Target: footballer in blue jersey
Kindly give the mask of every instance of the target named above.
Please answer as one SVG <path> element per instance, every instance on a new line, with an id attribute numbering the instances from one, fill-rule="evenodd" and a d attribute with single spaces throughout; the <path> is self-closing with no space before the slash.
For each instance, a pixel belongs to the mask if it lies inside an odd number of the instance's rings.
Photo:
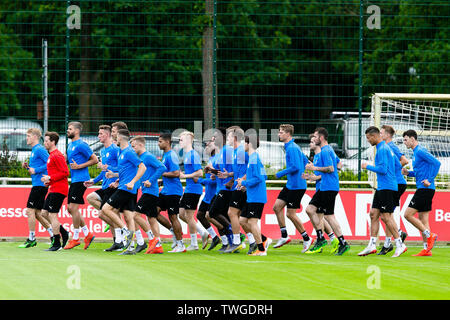
<path id="1" fill-rule="evenodd" d="M 180 172 L 179 159 L 175 152 L 171 149 L 172 135 L 169 133 L 162 133 L 158 140 L 158 147 L 164 152 L 163 154 L 162 163 L 166 166 L 166 171 L 162 174 L 163 186 L 162 190 L 160 192 L 158 202 L 158 212 L 167 211 L 171 225 L 171 229 L 174 238 L 173 249 L 170 253 L 177 253 L 186 252 L 186 248 L 183 243 L 182 238 L 182 231 L 181 224 L 178 218 L 181 197 L 183 193 L 183 188 L 180 179 Z"/>
<path id="2" fill-rule="evenodd" d="M 208 232 L 212 240 L 210 247 L 212 249 L 220 243 L 220 239 L 213 227 L 212 229 L 211 223 L 207 217 L 211 203 L 212 203 L 216 194 L 217 187 L 216 176 L 208 172 L 209 173 L 205 173 L 205 178 L 199 178 L 198 181 L 200 183 L 205 187 L 205 193 L 197 212 L 197 219 Z M 206 142 L 205 150 L 206 154 L 210 155 L 207 166 L 212 166 L 217 157 L 218 148 L 215 146 L 213 138 L 212 138 Z"/>
<path id="3" fill-rule="evenodd" d="M 241 179 L 245 177 L 248 164 L 249 155 L 245 150 L 244 145 L 240 143 L 244 138 L 244 132 L 239 126 L 232 126 L 227 129 L 227 135 L 226 137 L 228 145 L 233 147 L 232 166 L 232 172 L 219 172 L 219 178 L 225 178 L 232 177 L 233 185 L 231 188 L 231 195 L 227 214 L 230 220 L 233 235 L 232 242 L 225 251 L 225 253 L 231 253 L 244 248 L 245 244 L 241 241 L 240 226 L 239 218 L 247 202 L 247 195 L 245 189 L 240 190 L 236 189 L 238 179 Z"/>
<path id="4" fill-rule="evenodd" d="M 279 248 L 291 241 L 287 233 L 284 212 L 284 207 L 287 207 L 287 216 L 293 223 L 298 232 L 302 235 L 303 241 L 303 253 L 307 251 L 312 244 L 312 240 L 307 233 L 299 217 L 297 216 L 296 211 L 300 208 L 302 199 L 307 187 L 306 181 L 302 176 L 305 170 L 305 166 L 308 162 L 307 158 L 303 153 L 298 145 L 293 141 L 294 126 L 289 124 L 282 124 L 279 128 L 278 136 L 280 141 L 283 142 L 286 154 L 286 169 L 280 171 L 276 173 L 277 179 L 287 175 L 287 181 L 286 186 L 281 190 L 273 207 L 280 228 L 281 236 L 274 248 Z"/>
<path id="5" fill-rule="evenodd" d="M 365 130 L 366 138 L 370 145 L 376 146 L 376 153 L 374 166 L 367 163 L 361 163 L 361 168 L 375 172 L 377 177 L 377 188 L 374 195 L 370 212 L 371 223 L 370 238 L 368 246 L 357 255 L 364 256 L 377 252 L 376 245 L 376 241 L 378 233 L 378 227 L 374 226 L 378 224 L 380 217 L 395 239 L 396 249 L 393 257 L 397 257 L 407 251 L 407 247 L 403 244 L 399 234 L 397 225 L 392 215 L 394 208 L 394 198 L 398 189 L 395 173 L 395 160 L 394 155 L 391 149 L 382 138 L 379 130 L 376 126 L 371 126 Z"/>
<path id="6" fill-rule="evenodd" d="M 432 208 L 432 202 L 435 192 L 435 179 L 439 171 L 441 164 L 430 152 L 420 145 L 417 139 L 417 133 L 413 130 L 408 130 L 403 133 L 403 142 L 406 147 L 413 150 L 413 157 L 412 162 L 413 170 L 403 169 L 402 173 L 410 177 L 415 177 L 417 189 L 405 212 L 405 218 L 417 228 L 422 234 L 424 245 L 424 249 L 415 256 L 431 256 L 431 251 L 437 238 L 437 234 L 431 232 L 429 222 L 429 213 Z M 419 220 L 414 216 L 418 212 Z"/>
<path id="7" fill-rule="evenodd" d="M 122 152 L 120 154 L 118 161 L 118 166 L 119 172 L 117 173 L 108 170 L 105 176 L 106 178 L 119 177 L 119 185 L 117 189 L 104 205 L 102 211 L 112 222 L 116 227 L 121 229 L 124 235 L 123 240 L 123 248 L 127 249 L 130 245 L 136 229 L 134 219 L 134 214 L 137 198 L 137 191 L 141 177 L 143 176 L 146 170 L 146 166 L 129 144 L 130 132 L 126 129 L 119 129 L 117 133 L 117 141 Z M 136 254 L 135 250 L 131 249 L 123 252 L 122 254 Z M 119 212 L 123 213 L 128 229 L 118 214 Z M 115 241 L 121 241 L 117 239 Z"/>
<path id="8" fill-rule="evenodd" d="M 328 145 L 328 132 L 324 127 L 319 127 L 314 130 L 313 136 L 315 143 L 321 147 L 320 157 L 317 166 L 310 162 L 305 168 L 312 171 L 317 171 L 321 173 L 321 181 L 319 198 L 317 204 L 317 215 L 319 219 L 317 226 L 318 230 L 323 230 L 323 219 L 326 218 L 332 229 L 339 241 L 339 247 L 335 255 L 341 255 L 348 251 L 350 247 L 344 238 L 341 227 L 334 214 L 335 200 L 339 190 L 339 181 L 337 163 L 338 165 L 338 159 L 332 148 Z M 319 240 L 319 236 L 312 250 L 317 249 L 324 246 L 324 237 Z"/>
<path id="9" fill-rule="evenodd" d="M 136 136 L 130 142 L 132 147 L 144 164 L 146 168 L 144 175 L 140 178 L 140 185 L 142 194 L 136 205 L 134 220 L 136 224 L 142 228 L 149 238 L 149 242 L 148 247 L 138 227 L 136 230 L 136 241 L 137 239 L 136 254 L 146 249 L 146 254 L 163 254 L 163 250 L 160 239 L 160 231 L 157 219 L 159 214 L 158 209 L 158 197 L 159 193 L 158 180 L 166 169 L 165 165 L 153 155 L 146 151 L 145 144 L 145 138 L 141 136 Z M 147 221 L 142 217 L 142 213 L 147 216 Z"/>
<path id="10" fill-rule="evenodd" d="M 118 172 L 118 160 L 120 148 L 113 142 L 111 134 L 111 126 L 107 125 L 99 125 L 98 138 L 100 143 L 102 143 L 104 147 L 100 151 L 100 162 L 96 165 L 101 171 L 99 175 L 93 179 L 84 182 L 84 186 L 88 188 L 101 181 L 102 181 L 102 186 L 94 192 L 91 192 L 86 198 L 89 204 L 90 204 L 99 211 L 99 218 L 103 220 L 107 225 L 108 229 L 110 228 L 113 237 L 118 239 L 120 244 L 122 244 L 121 240 L 121 229 L 111 224 L 112 222 L 107 219 L 101 210 L 103 206 L 116 190 L 118 184 L 117 177 L 107 179 L 105 175 L 108 169 L 113 172 Z M 113 246 L 104 250 L 107 252 L 120 249 L 113 244 Z"/>
<path id="11" fill-rule="evenodd" d="M 202 237 L 202 248 L 206 247 L 208 238 L 209 236 L 207 231 L 202 228 L 201 224 L 195 221 L 194 216 L 198 206 L 199 200 L 203 192 L 203 187 L 197 180 L 204 175 L 201 164 L 201 160 L 199 154 L 193 148 L 194 136 L 193 132 L 185 131 L 180 134 L 179 141 L 180 146 L 183 150 L 183 165 L 184 171 L 180 172 L 180 179 L 186 179 L 186 186 L 182 197 L 180 201 L 180 217 L 188 226 L 191 242 L 186 250 L 189 251 L 198 250 L 197 232 L 198 230 Z"/>
<path id="12" fill-rule="evenodd" d="M 49 232 L 51 238 L 53 234 L 51 227 L 51 222 L 41 215 L 41 211 L 44 205 L 45 199 L 48 189 L 41 180 L 42 176 L 47 174 L 47 162 L 49 155 L 46 149 L 38 143 L 42 135 L 40 130 L 36 128 L 31 128 L 27 131 L 26 138 L 26 144 L 32 147 L 31 154 L 29 161 L 22 164 L 23 168 L 27 169 L 31 176 L 32 182 L 32 187 L 28 198 L 26 207 L 29 235 L 26 241 L 18 247 L 23 248 L 29 248 L 37 245 L 35 234 L 35 230 L 36 220 L 38 220 Z"/>
<path id="13" fill-rule="evenodd" d="M 88 248 L 95 237 L 92 234 L 87 227 L 83 217 L 79 211 L 79 205 L 84 203 L 84 195 L 86 188 L 83 183 L 90 180 L 88 169 L 88 167 L 97 164 L 98 162 L 97 156 L 93 153 L 88 144 L 80 138 L 83 126 L 80 122 L 69 122 L 67 132 L 67 137 L 73 141 L 68 145 L 66 150 L 67 156 L 67 160 L 69 164 L 71 173 L 71 182 L 67 198 L 68 206 L 68 210 L 72 217 L 74 229 L 74 231 L 72 239 L 64 249 L 71 249 L 80 244 L 79 238 L 80 228 L 85 237 L 85 244 L 84 249 Z"/>
<path id="14" fill-rule="evenodd" d="M 237 189 L 245 188 L 247 193 L 246 205 L 243 210 L 240 217 L 240 221 L 242 228 L 246 231 L 249 238 L 249 242 L 250 246 L 248 254 L 255 256 L 263 256 L 267 255 L 267 249 L 273 241 L 262 234 L 258 222 L 262 216 L 264 207 L 267 200 L 267 192 L 266 185 L 267 175 L 263 164 L 256 150 L 259 146 L 259 139 L 256 134 L 251 134 L 245 137 L 245 151 L 250 155 L 245 174 L 237 180 Z"/>
<path id="15" fill-rule="evenodd" d="M 305 179 L 315 183 L 316 187 L 316 191 L 314 195 L 306 208 L 306 213 L 307 213 L 314 228 L 320 239 L 324 239 L 323 231 L 326 233 L 330 239 L 332 248 L 330 253 L 336 253 L 338 249 L 339 245 L 339 241 L 335 236 L 333 231 L 326 219 L 323 219 L 323 230 L 318 227 L 319 219 L 317 215 L 317 210 L 320 205 L 320 200 L 321 172 L 317 171 L 312 172 L 314 173 L 305 173 L 304 176 Z M 321 149 L 320 145 L 317 145 L 313 134 L 310 134 L 310 151 L 314 153 L 313 160 L 313 165 L 316 166 L 318 165 L 320 161 Z M 322 253 L 323 250 L 321 246 L 312 250 L 315 246 L 311 248 L 305 253 L 311 254 L 318 253 Z M 342 168 L 342 164 L 338 158 L 338 169 Z M 324 246 L 326 243 L 323 243 Z"/>
<path id="16" fill-rule="evenodd" d="M 394 207 L 400 206 L 400 201 L 401 197 L 406 190 L 407 185 L 404 177 L 402 173 L 402 167 L 406 165 L 408 161 L 404 155 L 400 150 L 396 144 L 392 141 L 395 131 L 393 127 L 389 125 L 383 125 L 380 130 L 380 134 L 382 138 L 390 148 L 394 155 L 396 180 L 398 189 L 394 196 Z M 393 250 L 394 246 L 391 242 L 392 235 L 388 228 L 386 228 L 385 233 L 386 233 L 384 245 L 381 249 L 376 255 L 385 255 L 389 252 Z M 399 229 L 398 231 L 403 242 L 404 242 L 408 234 L 401 229 L 400 225 L 398 225 Z M 376 225 L 379 227 L 379 224 Z"/>

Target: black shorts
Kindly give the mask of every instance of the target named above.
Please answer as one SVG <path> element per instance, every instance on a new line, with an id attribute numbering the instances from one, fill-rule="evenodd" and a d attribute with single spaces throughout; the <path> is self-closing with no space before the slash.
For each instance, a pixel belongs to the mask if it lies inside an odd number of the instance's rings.
<path id="1" fill-rule="evenodd" d="M 233 190 L 232 193 L 229 205 L 229 207 L 232 207 L 238 209 L 242 211 L 246 205 L 247 203 L 247 196 L 245 191 L 237 190 Z"/>
<path id="2" fill-rule="evenodd" d="M 99 196 L 101 200 L 101 203 L 100 210 L 103 206 L 107 201 L 114 193 L 117 189 L 118 188 L 111 188 L 109 187 L 105 189 L 99 189 L 95 191 Z"/>
<path id="3" fill-rule="evenodd" d="M 158 197 L 154 195 L 145 193 L 143 193 L 136 205 L 136 209 L 135 211 L 139 213 L 145 214 L 146 216 L 156 218 L 158 215 L 157 204 L 158 206 Z"/>
<path id="4" fill-rule="evenodd" d="M 49 193 L 46 198 L 44 203 L 43 210 L 45 210 L 49 212 L 50 213 L 58 213 L 60 210 L 66 196 L 60 193 L 58 193 L 52 192 L 54 193 Z"/>
<path id="5" fill-rule="evenodd" d="M 317 202 L 318 206 L 317 207 L 317 213 L 318 213 L 326 215 L 332 215 L 334 214 L 335 204 L 335 200 L 338 193 L 338 191 L 320 191 L 318 197 Z"/>
<path id="6" fill-rule="evenodd" d="M 180 201 L 180 208 L 184 208 L 186 210 L 197 210 L 197 208 L 201 194 L 188 193 L 184 193 Z"/>
<path id="7" fill-rule="evenodd" d="M 377 209 L 382 213 L 393 213 L 395 207 L 394 200 L 396 196 L 397 192 L 398 191 L 388 190 L 376 190 L 375 193 L 372 204 L 372 208 Z"/>
<path id="8" fill-rule="evenodd" d="M 396 206 L 400 206 L 400 199 L 403 194 L 406 190 L 407 185 L 405 184 L 398 184 L 398 190 L 397 192 L 394 196 L 394 207 Z"/>
<path id="9" fill-rule="evenodd" d="M 204 213 L 209 212 L 210 204 L 207 203 L 203 201 L 200 204 L 199 209 L 198 207 L 198 212 L 202 212 Z"/>
<path id="10" fill-rule="evenodd" d="M 420 188 L 421 189 L 417 189 L 413 197 L 410 202 L 409 207 L 416 209 L 419 212 L 424 212 L 431 211 L 432 207 L 432 200 L 436 191 L 433 189 L 428 189 Z"/>
<path id="11" fill-rule="evenodd" d="M 27 201 L 27 208 L 33 209 L 40 210 L 44 207 L 44 204 L 46 196 L 48 189 L 48 187 L 42 186 L 33 186 L 30 192 L 29 197 Z"/>
<path id="12" fill-rule="evenodd" d="M 286 187 L 283 187 L 278 196 L 278 199 L 282 200 L 287 203 L 287 208 L 290 209 L 299 209 L 301 206 L 301 200 L 303 196 L 306 191 L 305 189 L 291 190 Z"/>
<path id="13" fill-rule="evenodd" d="M 119 209 L 120 212 L 127 211 L 135 211 L 136 204 L 137 198 L 137 194 L 135 194 L 128 192 L 124 190 L 116 189 L 116 191 L 111 195 L 107 201 L 108 204 L 112 207 L 116 209 Z"/>
<path id="14" fill-rule="evenodd" d="M 84 194 L 86 190 L 86 187 L 84 186 L 84 182 L 76 182 L 70 184 L 68 196 L 68 204 L 73 203 L 80 204 L 84 204 Z"/>
<path id="15" fill-rule="evenodd" d="M 317 209 L 320 205 L 320 190 L 316 191 L 311 200 L 309 203 L 309 205 L 312 205 L 316 207 Z"/>
<path id="16" fill-rule="evenodd" d="M 230 202 L 232 195 L 232 191 L 230 190 L 221 190 L 216 196 L 213 202 L 211 202 L 210 211 L 209 210 L 210 217 L 215 217 L 219 215 L 224 215 L 226 218 L 228 214 L 228 210 Z"/>
<path id="17" fill-rule="evenodd" d="M 241 214 L 241 217 L 248 218 L 246 219 L 254 218 L 261 219 L 265 203 L 246 203 L 246 205 L 244 209 Z"/>
<path id="18" fill-rule="evenodd" d="M 179 214 L 180 200 L 181 197 L 177 195 L 167 195 L 159 194 L 158 202 L 157 206 L 162 210 L 160 211 L 166 211 L 170 215 L 175 214 Z"/>

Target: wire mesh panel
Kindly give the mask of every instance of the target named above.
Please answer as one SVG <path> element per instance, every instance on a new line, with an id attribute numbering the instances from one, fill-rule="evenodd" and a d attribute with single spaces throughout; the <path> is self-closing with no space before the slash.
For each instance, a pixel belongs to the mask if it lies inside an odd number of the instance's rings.
<path id="1" fill-rule="evenodd" d="M 358 157 L 367 147 L 363 133 L 370 120 L 370 96 L 376 92 L 446 93 L 450 90 L 448 37 L 449 33 L 450 2 L 440 0 L 367 1 L 351 0 L 310 1 L 274 0 L 100 0 L 84 1 L 5 0 L 0 3 L 0 119 L 8 124 L 6 134 L 20 125 L 20 121 L 33 121 L 36 126 L 44 127 L 42 40 L 48 40 L 48 86 L 49 94 L 48 129 L 64 135 L 68 121 L 82 121 L 84 138 L 95 143 L 98 124 L 126 121 L 132 132 L 149 134 L 183 128 L 195 131 L 194 121 L 200 121 L 202 131 L 212 127 L 238 125 L 246 129 L 267 129 L 267 140 L 278 140 L 270 135 L 282 122 L 295 125 L 295 140 L 308 153 L 308 135 L 318 126 L 325 126 L 330 132 L 330 141 L 341 158 Z M 358 165 L 350 170 L 358 172 Z"/>

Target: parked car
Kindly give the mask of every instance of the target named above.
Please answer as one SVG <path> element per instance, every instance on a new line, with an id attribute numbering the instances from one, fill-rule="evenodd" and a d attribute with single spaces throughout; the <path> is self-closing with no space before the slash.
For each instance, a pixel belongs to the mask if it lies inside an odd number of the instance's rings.
<path id="1" fill-rule="evenodd" d="M 21 162 L 29 158 L 31 154 L 31 146 L 28 146 L 26 142 L 26 133 L 29 128 L 36 128 L 43 130 L 40 124 L 34 121 L 22 120 L 10 117 L 6 119 L 0 120 L 0 150 L 3 150 L 4 144 L 6 144 L 6 148 L 10 153 L 13 159 L 15 159 Z M 41 143 L 44 141 L 41 139 Z"/>

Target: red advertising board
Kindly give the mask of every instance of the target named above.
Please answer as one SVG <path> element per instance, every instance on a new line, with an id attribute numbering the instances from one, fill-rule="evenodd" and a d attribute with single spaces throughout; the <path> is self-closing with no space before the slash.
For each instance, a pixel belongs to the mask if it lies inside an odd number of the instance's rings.
<path id="1" fill-rule="evenodd" d="M 348 190 L 342 190 L 337 197 L 335 207 L 335 214 L 341 226 L 344 236 L 350 240 L 367 240 L 369 236 L 369 212 L 373 196 L 373 192 L 369 190 L 354 191 Z M 31 187 L 0 187 L 0 237 L 26 237 L 28 233 L 26 214 L 26 203 Z M 437 233 L 440 241 L 450 241 L 450 203 L 448 199 L 450 193 L 445 191 L 437 191 L 434 197 L 432 210 L 430 214 L 430 227 L 432 232 Z M 272 189 L 267 191 L 268 199 L 261 222 L 262 231 L 266 236 L 276 239 L 280 237 L 280 232 L 275 214 L 272 207 L 281 189 Z M 401 206 L 396 208 L 394 218 L 408 234 L 408 240 L 421 241 L 421 236 L 418 230 L 404 219 L 404 213 L 413 195 L 413 192 L 405 192 L 401 199 Z M 105 223 L 98 218 L 98 211 L 87 203 L 80 206 L 81 212 L 90 230 L 98 237 L 110 237 L 111 233 L 103 233 Z M 305 210 L 315 190 L 308 190 L 302 200 L 302 206 L 298 214 L 306 229 L 309 234 L 315 235 L 314 231 Z M 73 231 L 72 219 L 67 210 L 67 204 L 66 199 L 59 213 L 59 220 L 68 230 Z M 286 217 L 286 225 L 288 233 L 293 239 L 300 239 L 301 237 L 291 222 Z M 47 237 L 48 233 L 38 224 L 36 228 L 36 236 L 41 237 Z M 161 236 L 170 238 L 170 232 L 161 226 Z M 184 236 L 189 237 L 186 224 L 182 222 Z M 380 236 L 384 236 L 383 224 L 380 229 Z M 93 188 L 89 188 L 85 195 L 96 190 Z"/>

